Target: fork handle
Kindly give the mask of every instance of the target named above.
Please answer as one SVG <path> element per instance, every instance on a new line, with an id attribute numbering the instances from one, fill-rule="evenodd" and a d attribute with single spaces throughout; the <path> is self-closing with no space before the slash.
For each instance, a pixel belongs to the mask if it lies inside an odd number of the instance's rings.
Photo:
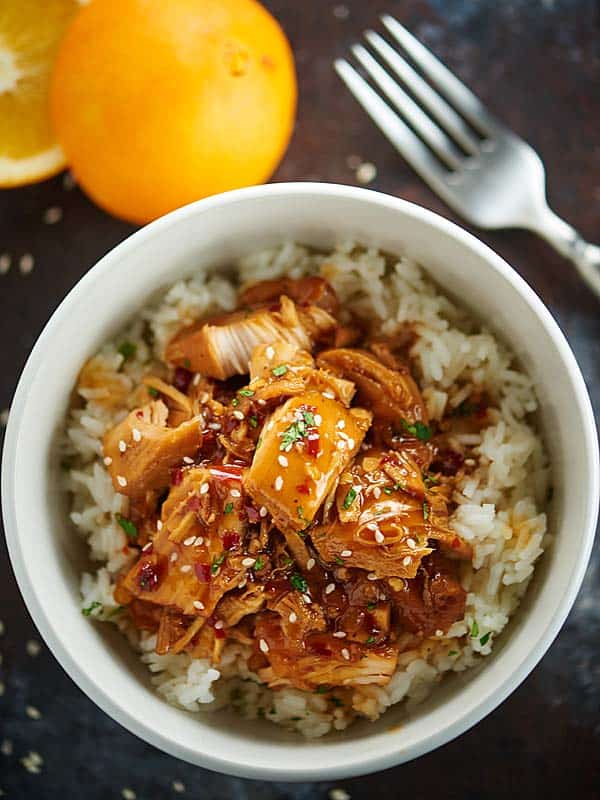
<path id="1" fill-rule="evenodd" d="M 572 261 L 582 277 L 600 298 L 600 247 L 586 242 L 576 230 L 546 206 L 531 222 L 527 227 L 546 239 L 558 252 Z"/>

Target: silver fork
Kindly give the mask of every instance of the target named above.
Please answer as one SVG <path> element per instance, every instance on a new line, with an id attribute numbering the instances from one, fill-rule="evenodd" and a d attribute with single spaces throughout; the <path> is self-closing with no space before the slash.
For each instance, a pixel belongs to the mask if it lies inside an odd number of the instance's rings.
<path id="1" fill-rule="evenodd" d="M 381 19 L 389 34 L 417 66 L 429 82 L 424 79 L 399 52 L 377 33 L 371 30 L 365 32 L 364 37 L 380 61 L 364 45 L 356 44 L 351 49 L 355 59 L 389 102 L 385 101 L 346 59 L 335 60 L 335 69 L 356 99 L 409 164 L 450 207 L 472 224 L 485 229 L 517 227 L 528 229 L 542 236 L 562 254 L 571 260 L 592 289 L 600 296 L 600 247 L 587 243 L 576 230 L 554 213 L 548 206 L 545 194 L 545 173 L 543 163 L 533 148 L 494 118 L 477 97 L 422 44 L 391 16 L 383 15 Z M 392 73 L 411 91 L 413 98 L 401 86 Z"/>

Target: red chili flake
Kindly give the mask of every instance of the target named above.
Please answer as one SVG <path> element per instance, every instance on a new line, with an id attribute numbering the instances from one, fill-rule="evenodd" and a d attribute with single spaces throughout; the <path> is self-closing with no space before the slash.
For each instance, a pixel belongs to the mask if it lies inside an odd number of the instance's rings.
<path id="1" fill-rule="evenodd" d="M 173 486 L 177 486 L 181 484 L 183 479 L 183 471 L 180 467 L 176 467 L 171 470 L 171 482 Z"/>
<path id="2" fill-rule="evenodd" d="M 143 411 L 140 410 L 136 412 L 136 417 L 140 419 L 143 418 Z"/>
<path id="3" fill-rule="evenodd" d="M 304 483 L 296 486 L 296 490 L 301 494 L 307 495 L 310 493 L 310 489 L 307 482 L 305 481 Z"/>
<path id="4" fill-rule="evenodd" d="M 201 506 L 201 499 L 198 495 L 194 495 L 190 497 L 185 506 L 186 510 L 194 511 L 198 511 Z"/>
<path id="5" fill-rule="evenodd" d="M 242 468 L 243 467 L 231 464 L 224 465 L 212 466 L 211 465 L 210 470 L 211 475 L 216 478 L 222 480 L 235 480 L 240 481 L 242 474 Z"/>
<path id="6" fill-rule="evenodd" d="M 214 628 L 214 634 L 216 639 L 221 639 L 225 638 L 226 634 L 224 630 L 219 628 Z"/>
<path id="7" fill-rule="evenodd" d="M 254 524 L 259 522 L 260 517 L 258 511 L 252 506 L 246 506 L 245 511 L 249 522 Z"/>
<path id="8" fill-rule="evenodd" d="M 142 565 L 138 573 L 137 581 L 140 588 L 144 591 L 154 591 L 157 589 L 161 579 L 161 571 L 158 565 L 150 561 L 146 561 Z"/>
<path id="9" fill-rule="evenodd" d="M 182 393 L 187 393 L 190 383 L 193 377 L 193 375 L 191 371 L 183 367 L 177 367 L 174 374 L 173 385 Z"/>
<path id="10" fill-rule="evenodd" d="M 320 436 L 310 433 L 307 439 L 306 450 L 308 455 L 316 457 L 319 453 L 320 447 Z"/>
<path id="11" fill-rule="evenodd" d="M 228 530 L 224 532 L 222 540 L 224 550 L 230 550 L 239 546 L 240 542 L 240 536 L 237 532 Z"/>
<path id="12" fill-rule="evenodd" d="M 211 579 L 211 568 L 210 564 L 202 563 L 195 563 L 194 568 L 195 573 L 198 580 L 202 583 L 209 583 Z"/>

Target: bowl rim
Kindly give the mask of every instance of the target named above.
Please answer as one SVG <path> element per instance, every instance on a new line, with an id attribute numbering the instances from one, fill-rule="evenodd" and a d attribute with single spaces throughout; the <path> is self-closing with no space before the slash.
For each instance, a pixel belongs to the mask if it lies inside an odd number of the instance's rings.
<path id="1" fill-rule="evenodd" d="M 518 687 L 540 660 L 553 642 L 572 607 L 583 580 L 593 544 L 598 513 L 600 489 L 600 461 L 595 421 L 589 395 L 576 359 L 561 330 L 547 308 L 523 278 L 498 254 L 472 234 L 438 214 L 408 201 L 372 190 L 339 184 L 308 182 L 270 184 L 234 190 L 197 201 L 171 212 L 133 233 L 103 256 L 72 288 L 53 313 L 36 341 L 22 372 L 11 404 L 2 457 L 1 494 L 6 538 L 12 567 L 21 593 L 37 628 L 57 660 L 71 678 L 104 712 L 143 740 L 174 756 L 199 766 L 236 776 L 257 779 L 298 781 L 339 779 L 370 773 L 400 764 L 427 753 L 461 735 L 492 711 Z M 173 742 L 158 730 L 150 728 L 122 703 L 116 700 L 85 671 L 79 667 L 38 600 L 20 546 L 14 497 L 16 451 L 26 398 L 45 352 L 51 349 L 53 332 L 82 295 L 141 243 L 158 236 L 180 220 L 200 214 L 209 209 L 266 197 L 290 198 L 311 194 L 354 200 L 389 209 L 427 224 L 461 242 L 503 277 L 530 307 L 555 345 L 564 368 L 572 381 L 578 401 L 581 421 L 590 445 L 588 452 L 588 482 L 582 497 L 587 497 L 587 522 L 580 551 L 569 582 L 569 588 L 562 597 L 557 611 L 520 665 L 459 717 L 397 754 L 392 745 L 379 755 L 357 756 L 352 763 L 317 765 L 309 769 L 277 766 L 258 767 Z"/>

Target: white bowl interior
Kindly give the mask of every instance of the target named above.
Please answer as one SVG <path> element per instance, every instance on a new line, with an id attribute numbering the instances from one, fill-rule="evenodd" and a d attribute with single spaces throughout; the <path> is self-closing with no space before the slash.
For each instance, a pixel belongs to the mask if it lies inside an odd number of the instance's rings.
<path id="1" fill-rule="evenodd" d="M 61 663 L 82 688 L 111 715 L 145 739 L 175 755 L 207 767 L 244 776 L 289 779 L 332 778 L 367 772 L 407 760 L 453 738 L 491 710 L 522 680 L 547 649 L 573 603 L 591 547 L 597 507 L 597 449 L 593 419 L 583 381 L 571 353 L 552 319 L 531 291 L 502 260 L 469 235 L 439 217 L 404 202 L 363 190 L 315 184 L 294 184 L 244 190 L 187 207 L 142 230 L 106 256 L 67 297 L 40 338 L 23 375 L 11 413 L 3 467 L 4 512 L 11 557 L 23 593 L 37 625 Z M 194 716 L 169 706 L 152 690 L 148 673 L 117 632 L 108 626 L 92 624 L 79 613 L 78 575 L 88 564 L 84 548 L 70 530 L 53 447 L 62 425 L 71 390 L 82 363 L 138 310 L 149 295 L 203 264 L 222 266 L 253 250 L 291 239 L 325 249 L 347 238 L 412 257 L 424 265 L 439 284 L 464 303 L 511 346 L 536 383 L 541 406 L 541 428 L 552 457 L 554 489 L 552 529 L 556 539 L 542 561 L 521 609 L 499 642 L 494 655 L 477 670 L 445 680 L 427 703 L 408 719 L 399 708 L 389 710 L 376 724 L 362 723 L 317 743 L 306 743 L 265 722 L 248 723 L 227 712 Z"/>

